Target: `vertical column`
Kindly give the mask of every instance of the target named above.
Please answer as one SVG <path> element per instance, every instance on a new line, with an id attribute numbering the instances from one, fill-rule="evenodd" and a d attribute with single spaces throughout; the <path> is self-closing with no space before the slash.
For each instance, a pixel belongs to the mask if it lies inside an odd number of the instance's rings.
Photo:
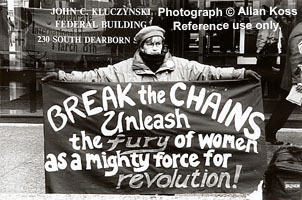
<path id="1" fill-rule="evenodd" d="M 9 47 L 9 66 L 13 66 L 15 65 L 16 55 L 14 53 L 16 52 L 16 48 L 14 40 L 15 40 L 15 34 L 14 30 L 9 30 L 11 31 L 10 38 L 9 38 L 12 42 Z M 14 5 L 14 1 L 8 1 L 7 3 L 8 11 L 8 15 L 12 23 L 15 24 L 15 18 Z"/>
<path id="2" fill-rule="evenodd" d="M 1 114 L 5 114 L 7 112 L 6 111 L 1 104 L 4 105 L 7 101 L 9 99 L 9 95 L 7 93 L 8 82 L 7 79 L 7 72 L 6 68 L 8 67 L 9 57 L 8 51 L 9 49 L 9 36 L 8 31 L 9 29 L 7 17 L 8 12 L 7 11 L 7 2 L 1 4 L 0 9 L 0 25 L 1 29 L 0 34 L 1 35 L 0 42 L 0 93 L 0 117 L 1 119 Z"/>
<path id="3" fill-rule="evenodd" d="M 174 54 L 177 56 L 179 56 L 183 57 L 184 55 L 184 31 L 174 31 L 176 32 L 173 39 L 173 47 L 169 47 L 172 48 L 174 50 Z M 177 10 L 176 9 L 184 8 L 184 1 L 189 1 L 187 0 L 175 0 L 173 8 L 173 9 Z M 179 21 L 180 23 L 184 23 L 184 17 L 179 17 L 181 16 L 175 17 L 173 16 L 174 21 Z"/>
<path id="4" fill-rule="evenodd" d="M 9 70 L 10 70 L 16 66 L 16 41 L 15 43 L 16 34 L 15 30 L 11 30 L 10 39 L 12 42 L 9 47 Z M 15 99 L 17 95 L 17 83 L 15 82 L 10 81 L 10 79 L 13 77 L 8 77 L 9 85 L 8 90 L 9 88 L 9 99 L 10 101 Z M 15 14 L 14 10 L 15 6 L 15 2 L 13 1 L 8 1 L 8 14 L 12 23 L 15 25 Z M 16 114 L 15 111 L 11 110 L 10 109 L 10 114 Z"/>
<path id="5" fill-rule="evenodd" d="M 296 6 L 297 10 L 297 14 L 296 21 L 298 23 L 302 21 L 302 1 L 301 0 L 297 0 Z"/>
<path id="6" fill-rule="evenodd" d="M 203 59 L 204 47 L 205 43 L 204 45 L 204 41 L 205 31 L 204 30 L 200 30 L 199 33 L 199 48 L 198 53 L 199 53 L 198 57 L 198 61 L 201 63 L 203 63 Z M 199 0 L 198 3 L 198 7 L 200 10 L 204 10 L 205 8 L 205 3 L 206 3 L 205 1 L 207 0 Z M 204 17 L 199 17 L 199 23 L 202 24 L 204 23 Z"/>

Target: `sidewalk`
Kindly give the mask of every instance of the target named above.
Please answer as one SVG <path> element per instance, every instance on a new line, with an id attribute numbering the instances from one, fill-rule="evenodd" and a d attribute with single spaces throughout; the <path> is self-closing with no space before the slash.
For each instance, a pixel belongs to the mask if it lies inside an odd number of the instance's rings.
<path id="1" fill-rule="evenodd" d="M 43 124 L 0 124 L 0 190 L 0 200 L 25 199 L 36 200 L 53 199 L 94 199 L 109 199 L 116 198 L 124 200 L 137 199 L 163 199 L 167 200 L 174 199 L 186 199 L 195 200 L 206 199 L 225 200 L 230 199 L 234 200 L 241 199 L 245 199 L 245 194 L 207 194 L 166 196 L 150 195 L 134 195 L 130 196 L 126 195 L 63 195 L 45 194 L 45 184 L 43 155 L 44 153 L 43 128 Z M 278 137 L 282 140 L 293 143 L 297 145 L 302 145 L 302 129 L 283 129 L 278 133 Z M 272 155 L 273 151 L 281 146 L 267 146 L 268 154 L 268 162 Z"/>
<path id="2" fill-rule="evenodd" d="M 45 181 L 43 165 L 44 155 L 43 125 L 14 124 L 0 124 L 0 172 L 0 193 L 32 193 L 43 194 L 45 193 L 44 184 Z"/>
<path id="3" fill-rule="evenodd" d="M 0 194 L 0 199 L 3 200 L 13 200 L 17 199 L 28 200 L 110 200 L 114 199 L 123 200 L 214 200 L 212 199 L 219 200 L 239 200 L 246 199 L 245 196 L 247 195 L 239 194 L 225 194 L 221 195 L 213 194 L 185 195 L 170 196 L 148 195 L 94 195 L 90 194 L 82 195 L 77 194 L 73 195 L 51 194 Z M 254 199 L 252 200 L 256 200 L 258 199 Z"/>

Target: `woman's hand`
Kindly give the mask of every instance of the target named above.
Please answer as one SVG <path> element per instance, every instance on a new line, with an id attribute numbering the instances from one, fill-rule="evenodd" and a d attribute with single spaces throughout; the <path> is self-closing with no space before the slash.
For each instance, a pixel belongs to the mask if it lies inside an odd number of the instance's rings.
<path id="1" fill-rule="evenodd" d="M 302 83 L 298 83 L 296 89 L 297 92 L 302 93 Z"/>
<path id="2" fill-rule="evenodd" d="M 261 78 L 261 76 L 256 72 L 252 70 L 245 70 L 244 77 L 245 78 L 255 79 L 260 80 Z"/>
<path id="3" fill-rule="evenodd" d="M 56 72 L 48 72 L 50 73 L 46 73 L 48 74 L 42 78 L 41 81 L 45 83 L 50 81 L 53 80 L 57 80 L 58 78 L 58 73 Z"/>

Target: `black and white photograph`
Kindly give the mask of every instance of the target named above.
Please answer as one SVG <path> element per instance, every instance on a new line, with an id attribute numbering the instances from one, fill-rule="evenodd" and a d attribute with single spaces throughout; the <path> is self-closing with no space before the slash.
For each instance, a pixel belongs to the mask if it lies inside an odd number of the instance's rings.
<path id="1" fill-rule="evenodd" d="M 0 0 L 0 200 L 94 200 L 105 199 L 137 200 L 302 200 L 302 0 Z"/>

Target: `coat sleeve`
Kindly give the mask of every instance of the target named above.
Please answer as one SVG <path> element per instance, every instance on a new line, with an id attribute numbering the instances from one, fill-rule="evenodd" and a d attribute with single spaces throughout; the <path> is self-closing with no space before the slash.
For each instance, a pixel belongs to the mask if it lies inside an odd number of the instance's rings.
<path id="1" fill-rule="evenodd" d="M 123 82 L 124 80 L 124 72 L 127 68 L 127 66 L 132 64 L 132 61 L 133 60 L 129 59 L 113 65 L 109 65 L 106 67 L 95 69 L 94 70 L 79 72 L 81 71 L 72 71 L 70 74 L 60 70 L 58 73 L 59 75 L 59 80 L 64 81 L 86 82 Z"/>
<path id="2" fill-rule="evenodd" d="M 298 45 L 302 40 L 302 33 L 300 32 L 295 35 L 291 37 L 290 36 L 289 45 L 289 50 L 290 50 L 288 59 L 289 65 L 291 72 L 292 80 L 292 84 L 301 83 L 302 83 L 301 74 L 301 73 L 296 74 L 295 72 L 297 71 L 298 67 L 298 65 L 302 64 L 302 56 L 299 50 L 299 46 Z"/>
<path id="3" fill-rule="evenodd" d="M 195 61 L 191 61 L 188 63 L 188 67 L 190 70 L 190 80 L 219 80 L 238 79 L 243 79 L 244 77 L 245 70 L 244 68 L 238 69 L 231 67 L 224 68 L 216 67 L 208 65 L 201 64 Z"/>
<path id="4" fill-rule="evenodd" d="M 72 71 L 71 73 L 67 73 L 61 70 L 60 69 L 58 73 L 59 75 L 59 80 L 64 81 L 84 82 L 110 82 L 110 78 L 105 74 L 108 74 L 111 70 L 112 72 L 112 66 L 109 66 L 105 68 L 100 68 L 92 70 L 86 71 L 80 72 L 82 71 Z"/>

